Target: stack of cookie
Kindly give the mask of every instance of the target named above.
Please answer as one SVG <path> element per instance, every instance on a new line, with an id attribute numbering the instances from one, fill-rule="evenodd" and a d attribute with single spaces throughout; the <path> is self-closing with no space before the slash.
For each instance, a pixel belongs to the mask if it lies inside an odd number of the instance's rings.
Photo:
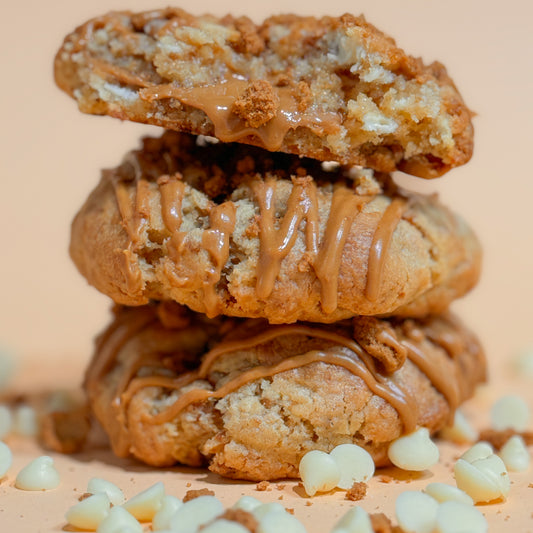
<path id="1" fill-rule="evenodd" d="M 464 222 L 435 199 L 398 189 L 388 173 L 397 169 L 429 179 L 469 160 L 472 149 L 471 115 L 441 64 L 424 65 L 360 17 L 322 18 L 276 16 L 256 27 L 248 18 L 194 17 L 177 8 L 141 13 L 112 13 L 88 22 L 67 37 L 55 60 L 56 83 L 76 99 L 82 111 L 163 126 L 168 130 L 159 138 L 148 138 L 115 169 L 107 170 L 72 224 L 71 255 L 82 275 L 116 303 L 112 325 L 97 339 L 96 353 L 86 374 L 86 388 L 93 411 L 109 435 L 114 451 L 121 456 L 132 455 L 152 465 L 204 465 L 224 476 L 255 480 L 297 477 L 300 458 L 313 448 L 328 451 L 340 443 L 355 443 L 367 448 L 378 465 L 386 464 L 388 444 L 421 425 L 434 432 L 443 427 L 484 376 L 484 356 L 476 338 L 447 310 L 451 302 L 471 289 L 478 279 L 481 253 L 476 237 Z"/>

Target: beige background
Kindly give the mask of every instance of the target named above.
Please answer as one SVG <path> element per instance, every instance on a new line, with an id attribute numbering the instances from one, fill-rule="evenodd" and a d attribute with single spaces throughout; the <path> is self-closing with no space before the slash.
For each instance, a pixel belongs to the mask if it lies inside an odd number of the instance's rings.
<path id="1" fill-rule="evenodd" d="M 86 2 L 60 0 L 13 2 L 2 1 L 0 112 L 1 121 L 0 166 L 2 185 L 0 196 L 1 262 L 0 344 L 17 356 L 20 366 L 17 382 L 22 389 L 35 384 L 67 383 L 52 367 L 65 368 L 70 361 L 76 381 L 91 350 L 92 338 L 108 320 L 109 301 L 87 285 L 71 264 L 67 252 L 70 220 L 98 179 L 99 168 L 116 165 L 126 151 L 136 146 L 139 136 L 157 131 L 151 128 L 78 113 L 75 103 L 53 86 L 52 59 L 65 34 L 90 17 L 112 9 L 146 9 L 160 6 L 152 1 L 93 0 Z M 185 7 L 194 12 L 247 14 L 256 20 L 278 12 L 339 15 L 347 11 L 366 14 L 368 20 L 395 37 L 400 46 L 427 61 L 441 60 L 447 67 L 470 107 L 477 112 L 475 155 L 470 163 L 431 183 L 412 178 L 405 180 L 409 187 L 439 193 L 442 199 L 465 217 L 477 230 L 485 250 L 483 279 L 476 291 L 454 306 L 482 338 L 491 361 L 491 367 L 496 383 L 505 372 L 507 360 L 523 347 L 533 344 L 533 289 L 532 210 L 533 180 L 531 176 L 533 105 L 533 43 L 531 21 L 533 14 L 529 0 L 508 0 L 502 3 L 491 0 L 372 0 L 319 2 L 315 0 L 253 2 L 202 0 Z M 37 379 L 28 369 L 40 369 Z"/>

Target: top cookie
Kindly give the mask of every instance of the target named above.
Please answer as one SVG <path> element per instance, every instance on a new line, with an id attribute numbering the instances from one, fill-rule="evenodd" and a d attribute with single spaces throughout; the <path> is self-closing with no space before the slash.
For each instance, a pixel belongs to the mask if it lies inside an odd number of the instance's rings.
<path id="1" fill-rule="evenodd" d="M 315 18 L 286 15 L 271 17 L 258 26 L 247 18 L 193 16 L 180 9 L 167 9 L 140 13 L 114 12 L 89 21 L 67 36 L 55 59 L 55 77 L 58 85 L 77 100 L 82 111 L 162 126 L 169 129 L 213 136 L 223 141 L 236 141 L 322 160 L 369 167 L 381 171 L 399 170 L 425 178 L 434 178 L 469 160 L 473 149 L 471 114 L 442 65 L 436 62 L 426 67 L 420 59 L 409 56 L 388 37 L 360 17 L 351 16 Z"/>

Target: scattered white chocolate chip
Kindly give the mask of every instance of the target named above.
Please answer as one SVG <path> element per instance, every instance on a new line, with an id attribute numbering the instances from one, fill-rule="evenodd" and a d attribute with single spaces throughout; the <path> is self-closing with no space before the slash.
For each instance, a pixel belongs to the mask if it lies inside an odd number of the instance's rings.
<path id="1" fill-rule="evenodd" d="M 268 513 L 260 520 L 257 529 L 257 533 L 306 533 L 305 527 L 295 517 L 284 510 L 283 512 L 279 511 Z"/>
<path id="2" fill-rule="evenodd" d="M 97 533 L 143 533 L 143 528 L 139 521 L 126 510 L 122 507 L 119 506 L 111 508 L 107 516 L 100 523 L 97 529 Z"/>
<path id="3" fill-rule="evenodd" d="M 458 409 L 455 411 L 453 425 L 445 427 L 440 431 L 439 435 L 445 439 L 457 443 L 475 442 L 479 438 L 479 433 L 471 426 L 467 419 L 461 411 Z"/>
<path id="4" fill-rule="evenodd" d="M 87 493 L 92 494 L 105 493 L 109 499 L 110 503 L 114 505 L 114 506 L 121 505 L 125 502 L 125 498 L 123 493 L 121 489 L 111 482 L 104 479 L 98 478 L 91 478 L 88 483 L 87 488 Z"/>
<path id="5" fill-rule="evenodd" d="M 280 503 L 276 502 L 272 502 L 270 503 L 262 504 L 253 509 L 251 512 L 258 521 L 262 519 L 265 516 L 270 513 L 277 512 L 285 512 L 285 508 Z"/>
<path id="6" fill-rule="evenodd" d="M 533 377 L 533 346 L 525 348 L 518 353 L 515 358 L 514 363 L 514 369 L 518 376 L 523 377 Z"/>
<path id="7" fill-rule="evenodd" d="M 0 405 L 0 439 L 2 439 L 10 433 L 12 429 L 12 415 L 11 411 L 8 406 L 4 405 Z"/>
<path id="8" fill-rule="evenodd" d="M 37 417 L 34 408 L 28 405 L 20 405 L 14 409 L 13 416 L 13 432 L 26 437 L 32 437 L 36 435 L 38 431 Z"/>
<path id="9" fill-rule="evenodd" d="M 488 531 L 488 524 L 484 516 L 478 509 L 473 506 L 455 501 L 449 501 L 441 504 L 438 509 L 436 519 L 437 526 L 436 531 L 439 533 L 485 533 Z"/>
<path id="10" fill-rule="evenodd" d="M 209 523 L 224 512 L 224 506 L 216 497 L 207 495 L 198 497 L 185 503 L 175 512 L 170 521 L 170 529 L 178 533 L 196 533 L 199 527 Z"/>
<path id="11" fill-rule="evenodd" d="M 162 505 L 162 501 L 165 494 L 164 484 L 161 482 L 157 482 L 157 483 L 136 495 L 124 503 L 122 507 L 126 510 L 138 520 L 141 521 L 151 521 L 155 514 L 158 512 Z"/>
<path id="12" fill-rule="evenodd" d="M 263 505 L 261 501 L 251 496 L 243 496 L 233 505 L 233 509 L 238 509 L 243 510 L 247 512 L 252 512 L 257 506 Z"/>
<path id="13" fill-rule="evenodd" d="M 354 444 L 342 444 L 333 449 L 330 453 L 330 457 L 336 462 L 341 474 L 340 481 L 336 484 L 339 488 L 347 490 L 353 486 L 354 482 L 366 482 L 373 476 L 375 469 L 375 465 L 371 455 L 363 448 Z"/>
<path id="14" fill-rule="evenodd" d="M 174 496 L 170 495 L 165 495 L 161 502 L 161 507 L 154 516 L 152 520 L 152 530 L 157 531 L 170 528 L 170 520 L 174 513 L 184 504 L 181 500 Z"/>
<path id="15" fill-rule="evenodd" d="M 0 479 L 2 479 L 7 473 L 12 464 L 12 453 L 10 449 L 4 442 L 0 441 Z"/>
<path id="16" fill-rule="evenodd" d="M 412 471 L 420 471 L 425 470 L 436 464 L 439 459 L 439 449 L 431 439 L 427 428 L 421 427 L 413 433 L 406 435 L 395 440 L 389 447 L 388 452 L 388 456 L 391 462 L 396 466 L 402 469 Z"/>
<path id="17" fill-rule="evenodd" d="M 401 528 L 410 533 L 432 533 L 436 524 L 436 517 L 439 503 L 430 496 L 421 492 L 413 491 L 407 491 L 400 494 L 396 501 L 395 510 L 397 521 Z"/>
<path id="18" fill-rule="evenodd" d="M 6 348 L 0 346 L 0 390 L 4 389 L 7 385 L 11 379 L 14 373 L 15 369 L 15 358 L 10 354 Z"/>
<path id="19" fill-rule="evenodd" d="M 313 496 L 318 492 L 326 492 L 335 488 L 338 484 L 341 478 L 341 473 L 334 459 L 326 453 L 318 450 L 312 450 L 304 455 L 299 464 L 299 473 L 306 492 L 309 496 Z"/>
<path id="20" fill-rule="evenodd" d="M 438 482 L 427 484 L 427 486 L 423 491 L 440 503 L 443 503 L 447 501 L 454 501 L 466 504 L 467 505 L 473 505 L 474 503 L 471 497 L 462 490 L 454 486 Z"/>
<path id="21" fill-rule="evenodd" d="M 482 502 L 489 502 L 501 498 L 505 499 L 509 492 L 510 486 L 510 481 L 504 462 L 497 456 L 493 454 L 487 457 L 475 460 L 470 463 L 463 459 L 459 459 L 454 466 L 454 470 L 457 486 L 462 490 L 472 497 L 475 503 Z"/>
<path id="22" fill-rule="evenodd" d="M 59 473 L 55 467 L 53 459 L 48 456 L 41 456 L 31 462 L 18 473 L 15 482 L 15 487 L 24 490 L 32 491 L 43 490 L 48 490 L 56 488 L 60 483 Z"/>
<path id="23" fill-rule="evenodd" d="M 363 508 L 356 506 L 347 511 L 335 525 L 331 533 L 373 533 L 373 530 L 369 515 Z"/>
<path id="24" fill-rule="evenodd" d="M 65 516 L 68 523 L 73 526 L 79 529 L 93 531 L 97 529 L 99 525 L 107 516 L 110 510 L 110 502 L 107 494 L 102 492 L 94 494 L 71 507 L 67 512 Z"/>
<path id="25" fill-rule="evenodd" d="M 201 530 L 202 533 L 249 533 L 249 529 L 236 522 L 223 519 L 220 519 L 213 522 Z"/>
<path id="26" fill-rule="evenodd" d="M 520 397 L 515 395 L 508 395 L 499 399 L 493 406 L 491 410 L 491 417 L 492 427 L 497 430 L 513 429 L 517 431 L 525 431 L 528 426 L 530 415 L 530 411 L 528 406 L 524 400 Z"/>
<path id="27" fill-rule="evenodd" d="M 503 461 L 506 467 L 509 471 L 520 472 L 528 469 L 530 462 L 530 455 L 528 450 L 522 437 L 518 435 L 513 435 L 502 447 L 499 454 Z"/>
<path id="28" fill-rule="evenodd" d="M 462 454 L 460 458 L 467 462 L 471 463 L 476 460 L 481 459 L 488 457 L 494 453 L 493 447 L 488 443 L 484 441 L 480 441 L 474 445 Z"/>

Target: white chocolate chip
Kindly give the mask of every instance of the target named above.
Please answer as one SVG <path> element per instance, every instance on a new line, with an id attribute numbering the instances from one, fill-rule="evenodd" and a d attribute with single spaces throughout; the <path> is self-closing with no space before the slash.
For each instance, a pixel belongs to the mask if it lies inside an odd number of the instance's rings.
<path id="1" fill-rule="evenodd" d="M 2 479 L 7 473 L 12 464 L 12 453 L 9 447 L 4 443 L 0 441 L 0 479 Z"/>
<path id="2" fill-rule="evenodd" d="M 306 533 L 305 527 L 292 515 L 284 511 L 282 512 L 275 512 L 267 513 L 259 522 L 257 529 L 257 533 Z"/>
<path id="3" fill-rule="evenodd" d="M 37 417 L 35 411 L 31 406 L 25 405 L 20 405 L 13 411 L 13 432 L 26 437 L 32 437 L 36 435 L 38 431 Z"/>
<path id="4" fill-rule="evenodd" d="M 100 493 L 104 493 L 108 496 L 110 503 L 116 506 L 121 505 L 125 502 L 125 498 L 123 493 L 121 489 L 111 482 L 104 479 L 98 478 L 91 478 L 88 483 L 87 488 L 87 493 L 94 494 Z"/>
<path id="5" fill-rule="evenodd" d="M 473 505 L 474 503 L 471 497 L 462 490 L 454 486 L 439 482 L 429 483 L 424 492 L 432 497 L 441 504 L 447 501 L 454 501 L 466 504 L 467 505 Z"/>
<path id="6" fill-rule="evenodd" d="M 73 526 L 79 529 L 92 531 L 96 530 L 101 522 L 106 518 L 109 513 L 110 507 L 110 502 L 107 494 L 101 492 L 93 495 L 81 501 L 69 509 L 65 516 L 68 523 Z"/>
<path id="7" fill-rule="evenodd" d="M 151 521 L 154 516 L 159 510 L 162 504 L 162 500 L 165 494 L 164 484 L 161 482 L 157 482 L 157 483 L 136 495 L 121 506 L 138 520 L 143 521 Z"/>
<path id="8" fill-rule="evenodd" d="M 178 533 L 196 533 L 199 527 L 209 523 L 224 512 L 223 504 L 215 497 L 206 495 L 198 497 L 185 503 L 175 512 L 170 521 L 170 529 Z"/>
<path id="9" fill-rule="evenodd" d="M 524 400 L 520 397 L 515 395 L 508 395 L 499 399 L 493 406 L 491 410 L 491 415 L 492 427 L 497 430 L 513 429 L 520 432 L 526 430 L 528 426 L 530 415 L 530 411 L 528 406 Z"/>
<path id="10" fill-rule="evenodd" d="M 430 438 L 428 428 L 421 427 L 411 434 L 398 438 L 389 446 L 388 453 L 388 457 L 394 465 L 405 470 L 414 471 L 420 471 L 425 470 L 436 464 L 439 459 L 439 452 L 438 448 Z"/>
<path id="11" fill-rule="evenodd" d="M 249 533 L 249 529 L 236 522 L 223 519 L 220 519 L 213 522 L 201 530 L 202 533 Z"/>
<path id="12" fill-rule="evenodd" d="M 15 359 L 4 347 L 0 347 L 0 390 L 4 389 L 8 384 L 12 377 L 14 373 L 16 364 L 15 363 Z"/>
<path id="13" fill-rule="evenodd" d="M 110 509 L 110 510 L 106 518 L 101 521 L 97 529 L 97 533 L 143 533 L 143 528 L 139 521 L 126 510 L 122 507 L 118 506 Z"/>
<path id="14" fill-rule="evenodd" d="M 363 448 L 354 444 L 342 444 L 333 449 L 330 453 L 330 457 L 336 462 L 341 474 L 341 476 L 337 486 L 342 489 L 348 489 L 353 486 L 354 482 L 366 482 L 373 476 L 375 469 L 375 465 L 371 455 Z"/>
<path id="15" fill-rule="evenodd" d="M 448 501 L 440 505 L 437 511 L 436 522 L 437 520 L 437 527 L 436 531 L 439 533 L 486 533 L 488 530 L 488 524 L 482 513 L 476 508 L 470 505 L 454 501 Z"/>
<path id="16" fill-rule="evenodd" d="M 8 406 L 4 405 L 0 405 L 0 440 L 9 434 L 12 430 L 12 423 L 13 425 L 12 415 L 11 411 Z"/>
<path id="17" fill-rule="evenodd" d="M 270 513 L 277 512 L 286 512 L 284 507 L 280 503 L 276 502 L 272 502 L 270 503 L 262 504 L 253 509 L 251 512 L 258 521 L 262 519 L 265 516 Z"/>
<path id="18" fill-rule="evenodd" d="M 503 461 L 506 467 L 509 471 L 520 472 L 528 469 L 530 462 L 530 455 L 528 450 L 522 437 L 518 435 L 513 435 L 502 447 L 499 454 Z"/>
<path id="19" fill-rule="evenodd" d="M 407 491 L 400 494 L 397 498 L 395 508 L 397 521 L 401 528 L 410 533 L 432 533 L 436 524 L 436 517 L 439 503 L 430 496 L 421 492 L 411 491 Z"/>
<path id="20" fill-rule="evenodd" d="M 60 483 L 59 473 L 55 467 L 53 459 L 48 456 L 41 456 L 31 462 L 18 473 L 15 482 L 15 487 L 24 490 L 32 491 L 43 490 L 48 490 L 56 488 Z"/>
<path id="21" fill-rule="evenodd" d="M 331 533 L 373 533 L 373 529 L 371 523 L 368 513 L 362 507 L 355 506 L 347 511 L 344 515 L 335 525 Z"/>
<path id="22" fill-rule="evenodd" d="M 174 496 L 170 495 L 165 495 L 162 500 L 161 507 L 154 516 L 152 522 L 152 530 L 157 531 L 170 528 L 170 521 L 175 512 L 183 505 L 182 501 Z"/>
<path id="23" fill-rule="evenodd" d="M 501 498 L 505 499 L 509 492 L 510 486 L 510 481 L 504 462 L 497 456 L 493 454 L 488 457 L 475 460 L 470 463 L 460 458 L 454 466 L 454 470 L 457 486 L 462 490 L 472 497 L 475 503 L 482 502 L 489 502 Z"/>
<path id="24" fill-rule="evenodd" d="M 304 455 L 299 464 L 299 473 L 303 483 L 306 492 L 309 496 L 313 496 L 318 492 L 326 492 L 335 488 L 338 484 L 341 478 L 341 473 L 334 459 L 326 453 L 318 450 L 312 450 Z"/>
<path id="25" fill-rule="evenodd" d="M 261 501 L 253 497 L 249 496 L 243 496 L 233 505 L 233 509 L 239 509 L 243 510 L 247 512 L 251 512 L 258 506 L 262 505 Z"/>
<path id="26" fill-rule="evenodd" d="M 448 426 L 442 429 L 439 434 L 444 439 L 457 443 L 475 442 L 478 438 L 479 434 L 470 424 L 462 412 L 458 408 L 454 415 L 454 421 L 452 426 Z"/>
<path id="27" fill-rule="evenodd" d="M 491 456 L 494 452 L 493 447 L 488 443 L 484 441 L 480 441 L 463 453 L 460 458 L 467 462 L 471 463 L 476 460 L 485 458 Z"/>
<path id="28" fill-rule="evenodd" d="M 525 348 L 518 353 L 515 359 L 514 364 L 514 369 L 518 376 L 523 377 L 533 377 L 533 346 Z"/>

